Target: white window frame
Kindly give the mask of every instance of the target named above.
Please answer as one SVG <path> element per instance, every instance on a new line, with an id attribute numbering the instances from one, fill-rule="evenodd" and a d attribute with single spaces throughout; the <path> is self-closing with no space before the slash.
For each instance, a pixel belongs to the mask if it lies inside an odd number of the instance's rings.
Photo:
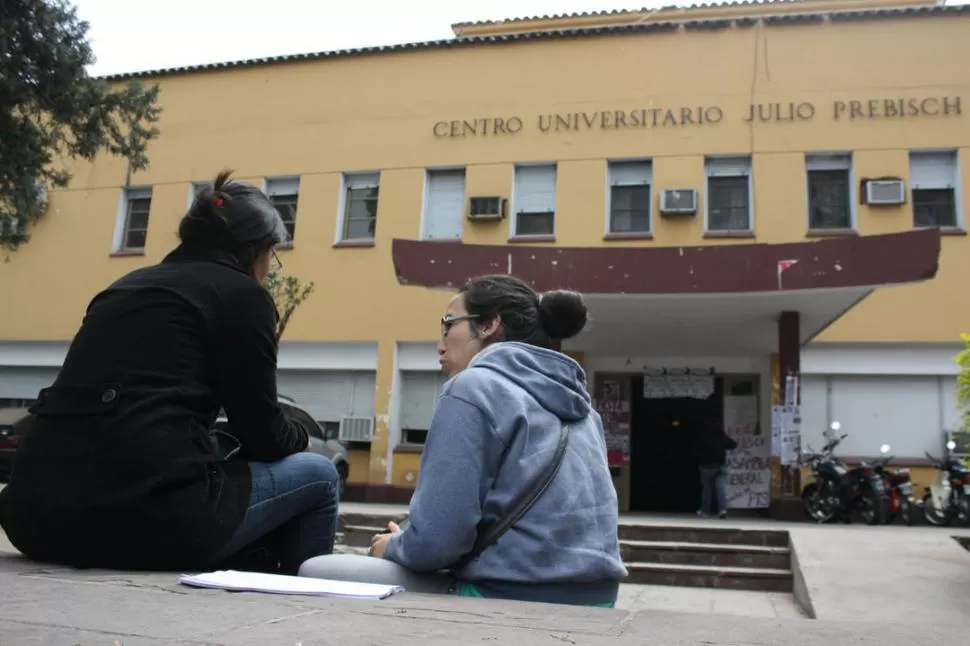
<path id="1" fill-rule="evenodd" d="M 849 186 L 849 231 L 856 230 L 857 226 L 857 216 L 858 190 L 856 184 L 856 175 L 854 169 L 854 161 L 851 152 L 810 152 L 805 154 L 805 196 L 806 230 L 811 231 L 839 231 L 844 229 L 813 228 L 811 220 L 809 185 L 809 171 L 818 171 L 847 170 Z"/>
<path id="2" fill-rule="evenodd" d="M 604 235 L 628 235 L 632 236 L 653 234 L 653 226 L 654 210 L 653 198 L 654 194 L 653 167 L 652 158 L 633 158 L 631 159 L 612 159 L 607 162 Z M 615 186 L 638 186 L 646 184 L 649 188 L 649 227 L 647 231 L 637 231 L 627 232 L 613 231 L 611 227 L 612 223 L 612 189 L 617 172 L 617 168 L 621 166 L 634 166 L 641 165 L 645 166 L 646 176 L 646 182 L 637 182 L 621 180 Z"/>
<path id="3" fill-rule="evenodd" d="M 445 384 L 450 377 L 440 371 L 408 370 L 402 370 L 400 373 L 401 387 L 400 394 L 402 408 L 405 401 L 405 393 L 407 381 L 409 376 L 417 376 L 426 377 L 434 382 L 434 389 L 432 394 L 434 401 L 426 402 L 431 408 L 431 416 L 428 420 L 428 428 L 406 428 L 403 411 L 399 416 L 398 420 L 400 443 L 414 445 L 421 445 L 421 443 L 405 442 L 404 439 L 407 431 L 421 431 L 428 432 L 429 430 L 437 400 L 439 398 Z"/>
<path id="4" fill-rule="evenodd" d="M 195 181 L 191 182 L 188 188 L 188 195 L 187 208 L 191 208 L 197 195 L 202 189 L 207 187 L 211 188 L 215 183 L 211 180 L 205 180 L 203 181 Z"/>
<path id="5" fill-rule="evenodd" d="M 264 192 L 272 203 L 273 197 L 288 198 L 294 198 L 297 203 L 297 207 L 294 214 L 293 223 L 293 231 L 292 235 L 288 232 L 289 239 L 278 247 L 287 248 L 291 248 L 295 241 L 295 230 L 299 220 L 299 214 L 300 176 L 280 176 L 278 177 L 270 177 L 264 178 L 264 184 L 263 188 Z"/>
<path id="6" fill-rule="evenodd" d="M 555 238 L 557 229 L 558 187 L 558 164 L 554 162 L 537 162 L 515 164 L 513 175 L 513 184 L 511 194 L 510 207 L 509 238 L 522 240 Z M 521 203 L 521 196 L 517 195 L 518 175 L 521 169 L 535 169 L 537 168 L 551 168 L 553 175 L 553 200 L 552 204 L 553 224 L 553 232 L 549 234 L 518 234 L 518 203 Z"/>
<path id="7" fill-rule="evenodd" d="M 147 247 L 147 229 L 146 233 L 146 248 L 129 248 L 125 245 L 128 221 L 130 201 L 136 199 L 146 199 L 153 200 L 153 186 L 136 186 L 122 187 L 120 193 L 112 245 L 112 253 L 119 254 L 144 254 Z M 149 210 L 149 227 L 150 221 L 151 204 Z"/>
<path id="8" fill-rule="evenodd" d="M 910 180 L 909 185 L 910 201 L 914 202 L 912 198 L 912 191 L 922 189 L 932 189 L 951 188 L 954 192 L 955 220 L 955 229 L 961 229 L 965 227 L 963 200 L 961 161 L 958 149 L 946 148 L 944 149 L 915 149 L 910 151 L 908 156 Z M 951 176 L 949 180 L 932 180 L 927 182 L 913 176 L 913 162 L 913 158 L 945 157 L 949 158 Z M 913 212 L 913 220 L 915 225 L 915 202 L 911 205 Z"/>
<path id="9" fill-rule="evenodd" d="M 467 195 L 467 168 L 463 166 L 457 166 L 455 167 L 433 167 L 425 169 L 422 197 L 422 206 L 419 225 L 419 235 L 421 240 L 435 240 L 427 237 L 428 210 L 432 176 L 438 173 L 461 173 L 463 177 L 463 181 L 464 191 L 461 215 L 462 228 L 458 240 L 462 239 L 464 229 L 463 225 L 466 211 Z"/>
<path id="10" fill-rule="evenodd" d="M 753 165 L 751 156 L 745 155 L 728 155 L 724 156 L 709 156 L 705 158 L 704 201 L 704 232 L 714 234 L 753 233 L 755 229 L 754 212 Z M 710 192 L 710 181 L 711 177 L 746 177 L 748 190 L 748 229 L 710 229 L 710 211 L 711 207 Z"/>
<path id="11" fill-rule="evenodd" d="M 380 171 L 364 171 L 360 172 L 342 172 L 338 200 L 337 228 L 335 232 L 334 244 L 349 243 L 373 243 L 376 238 L 376 227 L 379 223 L 380 209 L 380 195 L 381 175 Z M 360 188 L 376 186 L 378 190 L 378 201 L 377 224 L 375 224 L 375 238 L 345 238 L 345 232 L 349 205 L 347 201 L 348 191 L 353 188 Z"/>

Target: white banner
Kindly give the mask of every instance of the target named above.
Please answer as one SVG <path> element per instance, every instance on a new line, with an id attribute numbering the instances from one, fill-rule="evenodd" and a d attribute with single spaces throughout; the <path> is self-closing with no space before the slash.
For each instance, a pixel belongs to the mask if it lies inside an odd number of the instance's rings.
<path id="1" fill-rule="evenodd" d="M 724 396 L 724 431 L 737 442 L 738 446 L 734 451 L 728 452 L 726 465 L 727 473 L 726 483 L 728 508 L 766 508 L 770 505 L 771 489 L 771 462 L 772 444 L 770 435 L 758 434 L 758 398 L 754 396 Z"/>

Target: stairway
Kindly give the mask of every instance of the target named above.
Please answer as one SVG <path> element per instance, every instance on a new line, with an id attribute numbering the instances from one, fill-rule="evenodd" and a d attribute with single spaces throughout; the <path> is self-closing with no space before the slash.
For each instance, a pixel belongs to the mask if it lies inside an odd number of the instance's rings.
<path id="1" fill-rule="evenodd" d="M 630 573 L 626 583 L 782 592 L 792 592 L 793 583 L 788 532 L 779 530 L 744 529 L 717 526 L 718 521 L 699 521 L 692 525 L 657 525 L 621 522 L 619 532 L 621 555 Z M 365 553 L 373 535 L 384 530 L 393 516 L 381 514 L 342 513 L 336 551 L 354 553 Z"/>
<path id="2" fill-rule="evenodd" d="M 630 574 L 627 583 L 782 592 L 792 592 L 793 576 L 788 532 L 777 530 L 745 529 L 713 526 L 716 521 L 699 521 L 693 526 L 654 525 L 622 523 L 619 528 L 621 554 Z"/>

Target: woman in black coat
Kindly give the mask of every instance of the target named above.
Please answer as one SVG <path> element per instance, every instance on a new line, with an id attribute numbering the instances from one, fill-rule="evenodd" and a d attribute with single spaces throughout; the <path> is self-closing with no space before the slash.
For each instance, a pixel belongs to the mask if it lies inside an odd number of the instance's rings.
<path id="1" fill-rule="evenodd" d="M 0 523 L 14 546 L 30 558 L 80 567 L 131 569 L 186 570 L 215 567 L 257 545 L 270 552 L 269 569 L 294 574 L 305 559 L 333 551 L 340 477 L 327 457 L 309 452 L 309 431 L 285 416 L 277 400 L 276 308 L 262 284 L 276 259 L 274 248 L 288 237 L 278 212 L 262 192 L 223 173 L 197 197 L 178 227 L 181 244 L 160 263 L 125 275 L 93 299 L 53 386 L 43 390 L 30 412 L 37 418 L 18 449 L 10 482 L 0 494 Z M 224 408 L 240 450 L 230 459 L 216 450 L 208 435 L 220 408 Z"/>

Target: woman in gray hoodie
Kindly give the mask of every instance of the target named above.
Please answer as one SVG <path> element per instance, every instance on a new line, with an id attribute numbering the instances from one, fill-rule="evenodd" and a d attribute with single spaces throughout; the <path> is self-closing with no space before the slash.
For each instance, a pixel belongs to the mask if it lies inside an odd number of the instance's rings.
<path id="1" fill-rule="evenodd" d="M 392 523 L 388 533 L 373 537 L 370 556 L 335 555 L 313 558 L 300 569 L 301 576 L 398 584 L 416 592 L 448 592 L 460 595 L 613 607 L 620 582 L 627 574 L 619 555 L 617 497 L 609 474 L 601 417 L 592 409 L 583 369 L 573 359 L 550 348 L 555 342 L 578 335 L 587 323 L 587 309 L 580 293 L 555 291 L 540 295 L 516 277 L 497 275 L 470 280 L 451 301 L 441 322 L 439 362 L 450 378 L 439 397 L 423 452 L 419 482 L 411 501 L 409 520 L 403 529 Z M 535 502 L 492 543 L 481 538 L 531 498 Z"/>

